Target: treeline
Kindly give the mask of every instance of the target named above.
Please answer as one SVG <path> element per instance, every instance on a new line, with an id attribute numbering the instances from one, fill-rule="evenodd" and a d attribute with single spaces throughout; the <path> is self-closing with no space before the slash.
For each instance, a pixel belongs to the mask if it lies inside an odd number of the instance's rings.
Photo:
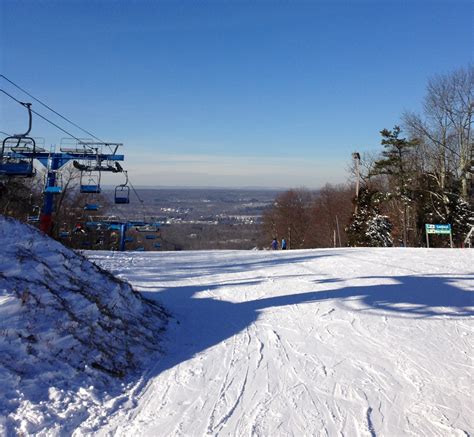
<path id="1" fill-rule="evenodd" d="M 348 242 L 345 228 L 349 222 L 353 211 L 352 200 L 354 196 L 352 187 L 346 185 L 334 186 L 328 184 L 316 193 L 303 188 L 295 189 L 282 193 L 276 197 L 274 204 L 271 208 L 264 212 L 262 230 L 269 245 L 274 237 L 279 241 L 284 238 L 289 249 L 298 249 L 318 247 L 346 246 Z"/>
<path id="2" fill-rule="evenodd" d="M 263 233 L 268 240 L 286 238 L 292 248 L 302 248 L 340 246 L 423 246 L 425 242 L 425 224 L 451 224 L 455 244 L 460 246 L 474 223 L 473 204 L 473 156 L 472 119 L 474 108 L 474 68 L 469 66 L 445 75 L 438 75 L 428 82 L 422 113 L 409 112 L 402 114 L 400 126 L 381 130 L 381 149 L 379 154 L 354 154 L 352 175 L 355 182 L 342 186 L 326 186 L 317 194 L 304 189 L 291 190 L 278 196 L 273 206 L 264 216 Z M 449 244 L 449 239 L 434 237 L 433 245 L 444 246 Z"/>

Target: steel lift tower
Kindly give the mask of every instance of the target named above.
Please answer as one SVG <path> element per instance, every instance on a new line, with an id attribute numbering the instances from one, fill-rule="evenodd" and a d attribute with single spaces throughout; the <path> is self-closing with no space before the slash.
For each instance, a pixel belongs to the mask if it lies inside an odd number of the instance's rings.
<path id="1" fill-rule="evenodd" d="M 46 180 L 44 188 L 44 198 L 40 216 L 40 229 L 47 234 L 51 233 L 53 221 L 52 216 L 55 196 L 62 192 L 60 173 L 61 169 L 72 160 L 75 167 L 81 171 L 81 179 L 80 192 L 85 193 L 101 193 L 100 178 L 102 172 L 123 172 L 122 168 L 118 162 L 124 160 L 124 155 L 117 153 L 121 143 L 97 143 L 86 141 L 78 141 L 71 147 L 61 147 L 60 152 L 51 152 L 37 147 L 34 139 L 28 136 L 32 126 L 31 103 L 20 103 L 28 110 L 29 118 L 28 130 L 22 134 L 18 134 L 7 137 L 3 140 L 0 152 L 0 176 L 11 177 L 32 177 L 37 173 L 33 164 L 34 160 L 39 161 L 47 170 Z"/>

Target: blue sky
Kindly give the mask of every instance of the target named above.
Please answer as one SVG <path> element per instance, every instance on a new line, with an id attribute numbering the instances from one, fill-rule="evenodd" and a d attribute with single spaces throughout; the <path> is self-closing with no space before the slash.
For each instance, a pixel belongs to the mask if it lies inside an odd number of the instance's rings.
<path id="1" fill-rule="evenodd" d="M 472 62 L 472 3 L 463 0 L 405 1 L 269 1 L 16 1 L 0 1 L 0 72 L 101 138 L 125 143 L 126 164 L 136 185 L 311 187 L 347 181 L 351 151 L 379 150 L 379 130 L 397 124 L 404 110 L 420 110 L 427 80 L 435 74 L 448 72 Z M 2 95 L 0 99 L 0 131 L 22 131 L 25 120 L 22 110 Z M 64 134 L 35 118 L 32 135 L 46 138 L 47 144 L 57 144 Z M 84 134 L 34 103 L 33 107 L 77 136 Z M 0 86 L 21 99 L 27 99 L 3 81 Z"/>

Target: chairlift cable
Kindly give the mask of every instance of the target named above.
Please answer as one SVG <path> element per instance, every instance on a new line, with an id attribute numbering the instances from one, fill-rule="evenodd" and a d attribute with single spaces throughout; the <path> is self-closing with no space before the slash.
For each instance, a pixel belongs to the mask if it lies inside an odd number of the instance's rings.
<path id="1" fill-rule="evenodd" d="M 9 97 L 15 101 L 23 106 L 27 105 L 26 104 L 17 99 L 13 96 L 5 91 L 6 90 L 0 89 L 1 93 L 2 92 Z"/>
<path id="2" fill-rule="evenodd" d="M 143 206 L 144 201 L 141 199 L 136 190 L 132 184 L 130 180 L 130 178 L 128 178 L 128 183 L 132 189 L 137 198 Z"/>
<path id="3" fill-rule="evenodd" d="M 46 121 L 60 130 L 76 140 L 80 143 L 83 144 L 82 140 L 81 140 L 56 124 L 45 117 L 34 110 L 32 110 L 33 113 Z M 88 147 L 92 149 L 92 147 L 88 146 Z"/>
<path id="4" fill-rule="evenodd" d="M 42 105 L 52 112 L 71 124 L 84 132 L 100 142 L 104 143 L 106 142 L 102 140 L 94 135 L 90 132 L 80 126 L 58 112 L 56 111 L 48 105 L 43 102 L 35 97 L 30 93 L 12 81 L 2 74 L 0 74 L 0 77 L 4 78 L 4 79 L 17 88 Z"/>
<path id="5" fill-rule="evenodd" d="M 5 136 L 10 137 L 13 136 L 3 131 L 0 131 L 0 134 L 7 135 Z"/>
<path id="6" fill-rule="evenodd" d="M 76 140 L 81 143 L 81 140 L 69 132 L 59 126 L 42 115 L 36 111 L 30 108 L 31 112 L 35 114 L 49 123 L 60 130 Z M 23 106 L 25 106 L 25 104 L 14 97 L 2 89 L 0 89 L 0 91 L 18 103 Z"/>

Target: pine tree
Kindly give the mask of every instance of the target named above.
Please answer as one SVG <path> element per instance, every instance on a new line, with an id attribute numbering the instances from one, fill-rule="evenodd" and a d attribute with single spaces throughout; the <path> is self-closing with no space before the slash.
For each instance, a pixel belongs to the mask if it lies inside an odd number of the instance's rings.
<path id="1" fill-rule="evenodd" d="M 393 240 L 391 235 L 392 225 L 388 219 L 388 217 L 377 213 L 367 222 L 366 233 L 369 239 L 370 245 L 372 247 L 391 247 L 393 244 Z"/>
<path id="2" fill-rule="evenodd" d="M 474 224 L 474 212 L 470 205 L 458 194 L 453 193 L 449 197 L 449 214 L 447 222 L 452 224 L 452 228 L 453 240 L 460 245 L 469 231 Z"/>
<path id="3" fill-rule="evenodd" d="M 411 152 L 416 143 L 400 137 L 401 130 L 399 126 L 395 126 L 393 130 L 384 129 L 380 132 L 382 136 L 381 144 L 386 148 L 382 153 L 383 158 L 375 162 L 373 171 L 373 175 L 387 175 L 393 188 L 389 195 L 392 198 L 397 199 L 400 203 L 400 210 L 402 223 L 403 243 L 406 247 L 408 238 L 408 208 L 412 200 L 412 193 L 411 186 L 413 174 L 411 162 Z"/>
<path id="4" fill-rule="evenodd" d="M 387 217 L 381 214 L 379 208 L 380 198 L 380 194 L 365 187 L 360 190 L 357 202 L 357 212 L 353 215 L 351 223 L 346 230 L 350 246 L 377 247 L 389 247 L 393 245 L 393 241 L 391 235 L 392 225 Z"/>
<path id="5" fill-rule="evenodd" d="M 421 244 L 424 238 L 424 234 L 425 224 L 452 224 L 453 241 L 460 246 L 466 235 L 474 224 L 474 212 L 470 204 L 463 199 L 461 194 L 462 186 L 460 180 L 453 175 L 449 174 L 446 178 L 445 189 L 441 188 L 430 174 L 418 175 L 417 182 L 417 187 L 415 192 L 414 201 L 416 209 L 417 222 L 416 226 L 418 229 Z M 441 244 L 448 246 L 449 242 L 444 238 Z"/>

